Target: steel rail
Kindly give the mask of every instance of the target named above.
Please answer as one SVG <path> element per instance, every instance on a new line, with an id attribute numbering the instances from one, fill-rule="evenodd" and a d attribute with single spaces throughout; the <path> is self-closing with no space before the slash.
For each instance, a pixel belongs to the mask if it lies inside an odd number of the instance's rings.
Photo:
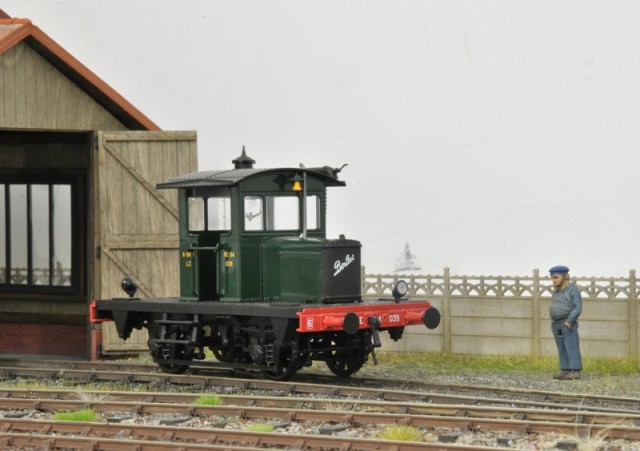
<path id="1" fill-rule="evenodd" d="M 212 449 L 212 446 L 240 447 L 246 449 L 282 447 L 286 449 L 308 449 L 368 451 L 372 450 L 407 451 L 430 449 L 435 450 L 472 451 L 505 450 L 509 448 L 462 445 L 451 443 L 406 442 L 375 439 L 334 437 L 302 434 L 265 433 L 246 431 L 231 431 L 219 429 L 179 428 L 171 428 L 155 426 L 131 426 L 90 423 L 65 423 L 40 420 L 2 420 L 0 422 L 0 445 L 11 446 L 33 445 L 37 441 L 41 444 L 46 444 L 48 449 L 65 448 L 77 449 L 89 444 L 92 449 L 123 450 L 160 450 L 164 449 L 183 450 L 193 450 Z"/>
<path id="2" fill-rule="evenodd" d="M 0 367 L 0 377 L 11 378 L 18 377 L 66 379 L 81 383 L 106 382 L 126 384 L 146 384 L 153 383 L 161 385 L 191 385 L 205 389 L 209 387 L 228 386 L 240 391 L 269 390 L 286 396 L 293 395 L 322 395 L 327 397 L 366 400 L 379 400 L 401 402 L 415 402 L 441 404 L 468 405 L 486 404 L 490 405 L 503 404 L 544 408 L 550 408 L 551 400 L 547 402 L 463 395 L 439 392 L 424 392 L 393 390 L 380 388 L 370 388 L 291 382 L 187 375 L 170 375 L 162 373 L 146 373 L 128 372 L 121 369 L 117 371 L 102 371 L 69 369 Z M 577 405 L 584 410 L 591 409 L 590 405 L 584 403 L 585 397 L 581 395 L 563 395 L 571 403 L 561 404 L 554 404 L 554 407 L 575 410 Z M 624 405 L 640 403 L 640 400 L 623 398 L 601 397 L 611 404 L 617 403 Z M 639 409 L 627 409 L 598 407 L 598 411 L 616 413 L 639 413 Z"/>
<path id="3" fill-rule="evenodd" d="M 224 406 L 299 409 L 306 409 L 348 412 L 358 410 L 374 413 L 379 412 L 407 415 L 429 415 L 486 418 L 518 419 L 534 421 L 546 421 L 569 422 L 580 424 L 608 424 L 640 426 L 640 413 L 632 413 L 608 409 L 604 411 L 552 406 L 535 409 L 529 408 L 421 403 L 372 401 L 356 399 L 344 400 L 292 397 L 278 397 L 247 395 L 216 395 L 222 400 Z M 138 403 L 179 405 L 182 410 L 192 405 L 193 401 L 201 395 L 148 392 L 96 391 L 58 390 L 45 390 L 5 389 L 0 391 L 0 407 L 11 407 L 11 399 L 21 400 L 28 406 L 31 402 L 56 401 L 64 405 L 64 401 L 71 401 L 67 409 L 77 408 L 90 400 L 99 401 L 105 406 L 123 403 L 140 404 Z"/>
<path id="4" fill-rule="evenodd" d="M 417 381 L 393 379 L 383 379 L 355 376 L 346 380 L 342 380 L 322 374 L 314 374 L 298 373 L 296 380 L 288 382 L 260 380 L 260 372 L 250 379 L 231 376 L 216 376 L 215 372 L 230 375 L 239 373 L 232 370 L 198 371 L 194 374 L 177 376 L 161 373 L 156 365 L 152 364 L 121 362 L 99 362 L 43 360 L 27 360 L 0 356 L 0 377 L 4 374 L 29 377 L 28 368 L 47 368 L 52 370 L 51 378 L 71 377 L 81 380 L 116 381 L 126 380 L 133 383 L 147 383 L 147 378 L 143 375 L 150 374 L 149 381 L 169 384 L 218 385 L 236 386 L 240 389 L 281 390 L 291 394 L 290 386 L 297 386 L 297 392 L 315 393 L 320 392 L 324 393 L 329 389 L 323 388 L 326 381 L 338 393 L 361 390 L 369 390 L 376 393 L 369 398 L 396 400 L 416 400 L 416 389 L 424 392 L 433 399 L 443 403 L 446 397 L 466 397 L 458 393 L 470 393 L 474 399 L 491 399 L 495 402 L 501 402 L 500 395 L 509 397 L 509 403 L 516 397 L 522 402 L 547 404 L 551 402 L 573 405 L 624 405 L 631 411 L 640 411 L 640 398 L 631 398 L 586 394 L 571 394 L 559 392 L 477 385 L 448 385 Z M 393 386 L 407 388 L 412 390 L 388 390 Z M 31 377 L 41 377 L 35 371 Z M 254 373 L 242 373 L 246 376 L 254 376 Z M 481 393 L 495 395 L 479 397 Z M 92 372 L 103 373 L 92 377 Z M 318 381 L 324 382 L 322 386 L 318 388 Z M 402 399 L 403 393 L 407 393 L 407 399 Z"/>
<path id="5" fill-rule="evenodd" d="M 578 416 L 574 421 L 559 421 L 551 413 L 543 418 L 494 418 L 484 412 L 484 416 L 471 416 L 468 411 L 461 415 L 443 415 L 404 413 L 386 413 L 362 411 L 327 411 L 273 407 L 225 406 L 208 406 L 188 404 L 147 403 L 117 401 L 97 401 L 46 399 L 24 399 L 8 398 L 2 400 L 1 405 L 4 409 L 27 411 L 36 410 L 46 412 L 55 412 L 90 408 L 103 413 L 127 413 L 140 415 L 163 414 L 189 416 L 220 416 L 226 418 L 234 417 L 251 420 L 275 419 L 290 422 L 326 422 L 351 425 L 374 424 L 381 425 L 402 424 L 420 427 L 443 428 L 454 428 L 462 430 L 486 430 L 509 431 L 524 433 L 541 433 L 556 432 L 585 434 L 604 433 L 611 438 L 618 438 L 640 440 L 640 429 L 637 425 L 637 419 L 628 419 L 621 417 L 607 423 L 585 423 L 584 418 Z"/>

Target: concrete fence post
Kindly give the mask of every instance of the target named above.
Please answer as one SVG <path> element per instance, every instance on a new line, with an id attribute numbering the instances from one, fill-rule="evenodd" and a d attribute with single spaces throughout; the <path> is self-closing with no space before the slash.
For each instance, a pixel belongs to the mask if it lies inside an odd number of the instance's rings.
<path id="1" fill-rule="evenodd" d="M 540 298 L 541 294 L 539 269 L 533 269 L 533 284 L 532 315 L 532 347 L 534 355 L 539 355 L 541 346 L 540 339 Z"/>
<path id="2" fill-rule="evenodd" d="M 637 321 L 637 307 L 638 293 L 637 286 L 636 271 L 632 269 L 629 272 L 629 285 L 628 308 L 629 345 L 629 358 L 633 359 L 637 359 L 638 355 L 637 330 L 638 326 Z"/>
<path id="3" fill-rule="evenodd" d="M 451 330 L 450 307 L 451 295 L 450 272 L 450 268 L 446 267 L 444 269 L 443 292 L 443 331 L 444 353 L 450 353 L 452 348 L 451 345 Z"/>

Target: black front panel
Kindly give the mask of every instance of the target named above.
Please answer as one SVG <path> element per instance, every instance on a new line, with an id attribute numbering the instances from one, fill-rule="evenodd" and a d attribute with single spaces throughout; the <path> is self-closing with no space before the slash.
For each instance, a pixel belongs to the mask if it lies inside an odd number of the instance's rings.
<path id="1" fill-rule="evenodd" d="M 361 245 L 359 241 L 347 239 L 327 239 L 323 241 L 322 252 L 323 289 L 322 298 L 324 302 L 332 302 L 355 301 L 360 299 L 361 295 Z"/>

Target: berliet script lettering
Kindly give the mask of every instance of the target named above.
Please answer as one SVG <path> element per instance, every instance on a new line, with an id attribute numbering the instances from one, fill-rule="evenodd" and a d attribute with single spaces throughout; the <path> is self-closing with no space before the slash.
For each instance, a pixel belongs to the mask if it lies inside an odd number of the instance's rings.
<path id="1" fill-rule="evenodd" d="M 333 275 L 334 277 L 344 270 L 344 269 L 354 261 L 355 261 L 355 254 L 351 255 L 347 254 L 344 259 L 344 263 L 339 260 L 335 260 L 334 267 L 335 271 Z"/>

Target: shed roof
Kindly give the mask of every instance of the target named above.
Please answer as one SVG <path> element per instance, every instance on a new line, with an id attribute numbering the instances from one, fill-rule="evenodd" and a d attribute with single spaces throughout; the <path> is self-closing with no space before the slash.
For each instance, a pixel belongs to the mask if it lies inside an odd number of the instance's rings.
<path id="1" fill-rule="evenodd" d="M 0 55 L 23 41 L 66 76 L 131 130 L 161 130 L 158 126 L 85 66 L 70 54 L 28 19 L 12 18 L 0 9 Z"/>

